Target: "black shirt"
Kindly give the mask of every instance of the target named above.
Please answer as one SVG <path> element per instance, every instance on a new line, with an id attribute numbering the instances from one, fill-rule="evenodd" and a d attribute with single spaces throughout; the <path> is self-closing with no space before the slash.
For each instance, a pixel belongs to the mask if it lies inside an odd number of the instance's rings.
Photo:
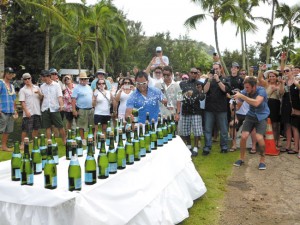
<path id="1" fill-rule="evenodd" d="M 238 75 L 236 76 L 230 76 L 227 78 L 227 82 L 229 83 L 231 91 L 232 90 L 237 89 L 242 90 L 244 89 L 243 80 L 244 82 L 243 78 L 242 78 Z"/>

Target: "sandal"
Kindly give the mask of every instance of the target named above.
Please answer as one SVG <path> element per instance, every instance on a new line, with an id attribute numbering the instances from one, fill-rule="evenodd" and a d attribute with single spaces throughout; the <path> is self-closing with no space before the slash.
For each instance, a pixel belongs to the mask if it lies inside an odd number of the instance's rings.
<path id="1" fill-rule="evenodd" d="M 285 152 L 291 151 L 287 148 L 282 148 L 281 147 L 280 152 L 284 153 Z"/>
<path id="2" fill-rule="evenodd" d="M 298 151 L 290 150 L 286 153 L 291 154 L 298 154 L 299 152 Z"/>
<path id="3" fill-rule="evenodd" d="M 256 149 L 252 149 L 248 152 L 251 154 L 256 154 Z"/>
<path id="4" fill-rule="evenodd" d="M 237 148 L 235 147 L 231 147 L 229 150 L 229 152 L 233 152 L 237 150 Z"/>

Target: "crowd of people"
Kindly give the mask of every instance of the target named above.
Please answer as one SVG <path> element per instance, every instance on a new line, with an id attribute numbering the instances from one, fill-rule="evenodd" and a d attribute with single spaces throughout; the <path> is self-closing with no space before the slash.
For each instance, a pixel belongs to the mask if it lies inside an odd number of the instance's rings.
<path id="1" fill-rule="evenodd" d="M 167 56 L 163 55 L 162 48 L 156 47 L 156 56 L 152 58 L 146 69 L 142 70 L 135 67 L 132 74 L 120 75 L 116 80 L 117 86 L 111 77 L 108 77 L 104 69 L 98 69 L 92 82 L 86 72 L 81 72 L 78 76 L 77 83 L 72 75 L 66 75 L 61 79 L 56 69 L 44 70 L 40 72 L 41 86 L 32 83 L 32 76 L 28 73 L 23 73 L 22 78 L 24 85 L 18 92 L 20 102 L 23 110 L 21 144 L 26 136 L 37 137 L 41 128 L 45 128 L 47 138 L 51 137 L 52 132 L 59 133 L 64 143 L 66 142 L 66 129 L 79 128 L 81 138 L 86 145 L 85 133 L 90 125 L 94 125 L 96 134 L 98 128 L 97 124 L 101 122 L 101 129 L 105 133 L 108 121 L 114 118 L 125 120 L 129 117 L 133 120 L 133 111 L 138 111 L 138 123 L 145 124 L 146 118 L 158 122 L 159 114 L 163 117 L 173 116 L 178 123 L 178 133 L 184 141 L 194 157 L 198 155 L 201 137 L 204 133 L 203 157 L 209 155 L 211 151 L 213 142 L 219 133 L 220 152 L 224 153 L 237 150 L 237 132 L 242 127 L 240 147 L 240 159 L 235 162 L 234 166 L 241 166 L 244 162 L 246 154 L 246 142 L 250 133 L 252 138 L 252 146 L 250 153 L 254 154 L 258 152 L 260 156 L 259 169 L 266 169 L 264 136 L 266 131 L 267 119 L 270 117 L 276 145 L 280 151 L 290 154 L 297 154 L 300 160 L 299 147 L 300 109 L 299 84 L 300 66 L 282 66 L 277 70 L 267 70 L 266 65 L 260 65 L 257 77 L 241 69 L 237 62 L 232 63 L 230 76 L 225 76 L 221 63 L 217 60 L 215 54 L 212 69 L 206 73 L 202 73 L 201 68 L 192 67 L 186 75 L 172 70 Z M 1 100 L 0 105 L 0 131 L 2 135 L 2 151 L 10 151 L 7 145 L 8 135 L 13 131 L 14 120 L 18 115 L 16 105 L 17 94 L 12 83 L 14 72 L 12 68 L 6 67 L 4 73 L 3 79 L 0 83 Z M 285 146 L 281 146 L 281 135 L 286 138 Z M 233 139 L 231 143 L 227 142 L 229 137 Z"/>

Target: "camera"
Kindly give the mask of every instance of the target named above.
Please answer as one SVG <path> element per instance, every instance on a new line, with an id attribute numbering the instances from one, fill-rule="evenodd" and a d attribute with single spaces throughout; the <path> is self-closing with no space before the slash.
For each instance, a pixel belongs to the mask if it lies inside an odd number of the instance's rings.
<path id="1" fill-rule="evenodd" d="M 215 72 L 215 69 L 214 68 L 210 70 L 210 74 L 213 74 L 214 76 Z"/>

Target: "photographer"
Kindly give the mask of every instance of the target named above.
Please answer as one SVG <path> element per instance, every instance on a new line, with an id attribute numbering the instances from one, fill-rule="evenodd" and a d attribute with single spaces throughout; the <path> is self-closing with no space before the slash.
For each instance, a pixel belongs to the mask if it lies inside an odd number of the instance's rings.
<path id="1" fill-rule="evenodd" d="M 225 77 L 222 76 L 221 71 L 222 67 L 219 62 L 215 62 L 211 71 L 208 79 L 204 87 L 204 92 L 206 93 L 205 110 L 205 144 L 202 155 L 208 155 L 210 152 L 212 144 L 212 134 L 213 126 L 216 119 L 218 126 L 220 130 L 220 143 L 221 153 L 227 153 L 228 146 L 227 145 L 228 137 L 227 108 L 228 107 L 226 93 L 231 89 Z"/>

